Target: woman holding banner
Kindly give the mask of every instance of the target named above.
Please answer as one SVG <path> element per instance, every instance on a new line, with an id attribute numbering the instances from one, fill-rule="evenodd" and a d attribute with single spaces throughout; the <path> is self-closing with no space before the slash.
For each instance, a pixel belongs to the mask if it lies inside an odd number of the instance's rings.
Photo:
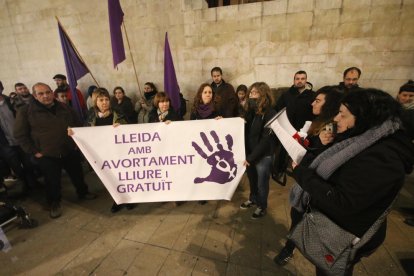
<path id="1" fill-rule="evenodd" d="M 247 173 L 250 185 L 250 195 L 248 200 L 240 205 L 240 209 L 247 209 L 256 205 L 257 208 L 252 215 L 251 219 L 257 219 L 262 217 L 266 214 L 267 204 L 267 200 L 269 191 L 270 169 L 272 161 L 272 155 L 275 149 L 276 140 L 273 133 L 270 129 L 264 128 L 265 124 L 276 115 L 276 111 L 272 107 L 273 100 L 270 92 L 270 88 L 265 82 L 256 82 L 250 86 L 249 91 L 248 109 L 245 118 L 246 122 L 245 127 L 246 159 L 243 165 L 247 166 Z"/>
<path id="2" fill-rule="evenodd" d="M 203 82 L 200 86 L 195 96 L 193 106 L 191 111 L 190 120 L 218 119 L 223 118 L 217 115 L 214 104 L 213 99 L 213 94 L 211 85 Z M 203 200 L 198 202 L 201 206 L 207 203 L 207 201 Z"/>
<path id="3" fill-rule="evenodd" d="M 101 126 L 112 125 L 115 127 L 121 124 L 127 124 L 127 122 L 123 116 L 123 115 L 111 109 L 110 98 L 109 92 L 104 88 L 96 88 L 96 96 L 94 104 L 94 112 L 89 112 L 88 123 L 89 126 Z M 129 210 L 134 208 L 137 204 L 122 204 L 118 205 L 114 201 L 110 211 L 113 213 L 117 212 L 125 206 Z"/>
<path id="4" fill-rule="evenodd" d="M 215 119 L 218 116 L 213 102 L 213 94 L 212 89 L 210 84 L 202 83 L 199 88 L 194 99 L 193 106 L 191 111 L 190 120 Z"/>
<path id="5" fill-rule="evenodd" d="M 164 122 L 168 123 L 172 121 L 178 121 L 180 120 L 180 116 L 175 112 L 170 103 L 170 100 L 168 96 L 165 92 L 159 92 L 155 95 L 154 100 L 154 107 L 151 111 L 149 115 L 149 121 L 150 123 L 159 122 Z"/>

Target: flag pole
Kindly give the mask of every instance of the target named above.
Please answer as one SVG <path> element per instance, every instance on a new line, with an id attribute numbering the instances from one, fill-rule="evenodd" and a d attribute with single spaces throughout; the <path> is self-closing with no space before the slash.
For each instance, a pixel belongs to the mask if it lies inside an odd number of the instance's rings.
<path id="1" fill-rule="evenodd" d="M 131 58 L 135 75 L 136 80 L 138 85 L 138 89 L 141 96 L 142 98 L 143 96 L 139 82 L 138 77 L 134 60 L 131 49 L 129 39 L 127 33 L 125 22 L 123 19 L 122 24 L 124 29 L 127 42 Z"/>
<path id="2" fill-rule="evenodd" d="M 65 29 L 59 20 L 57 16 L 55 16 L 56 19 L 58 23 L 61 27 L 63 31 L 66 35 L 66 36 L 72 45 L 73 48 L 81 60 L 84 64 L 85 66 L 88 70 L 95 83 L 98 87 L 100 87 L 97 81 L 93 75 L 91 71 L 88 67 L 87 65 L 78 51 L 73 42 L 70 38 Z"/>

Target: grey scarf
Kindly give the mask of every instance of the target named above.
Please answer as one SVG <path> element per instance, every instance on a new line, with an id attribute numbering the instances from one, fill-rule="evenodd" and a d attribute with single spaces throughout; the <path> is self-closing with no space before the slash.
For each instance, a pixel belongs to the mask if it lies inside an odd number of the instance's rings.
<path id="1" fill-rule="evenodd" d="M 401 125 L 399 121 L 387 120 L 379 126 L 370 129 L 358 136 L 349 138 L 335 144 L 316 157 L 308 168 L 315 169 L 318 175 L 326 181 L 336 170 L 350 159 L 354 157 L 361 152 L 375 143 L 382 138 L 391 135 L 399 129 Z M 306 192 L 295 182 L 291 190 L 289 198 L 291 205 L 300 212 L 304 212 L 311 196 Z"/>

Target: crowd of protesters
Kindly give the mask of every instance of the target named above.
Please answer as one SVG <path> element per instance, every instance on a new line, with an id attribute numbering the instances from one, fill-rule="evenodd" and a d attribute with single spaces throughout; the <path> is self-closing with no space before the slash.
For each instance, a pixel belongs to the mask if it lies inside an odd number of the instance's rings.
<path id="1" fill-rule="evenodd" d="M 298 186 L 309 194 L 308 204 L 323 211 L 340 226 L 360 237 L 394 200 L 404 182 L 405 175 L 411 172 L 414 160 L 413 136 L 414 84 L 411 80 L 401 86 L 395 99 L 385 92 L 375 89 L 365 89 L 358 86 L 361 70 L 356 67 L 347 68 L 343 74 L 343 81 L 337 85 L 325 86 L 315 92 L 305 70 L 294 73 L 293 85 L 275 99 L 270 87 L 265 82 L 256 82 L 249 86 L 239 85 L 236 90 L 222 78 L 223 73 L 220 67 L 215 67 L 211 70 L 212 84 L 203 83 L 195 93 L 189 116 L 191 120 L 217 119 L 235 117 L 242 117 L 245 121 L 246 170 L 250 185 L 249 199 L 239 205 L 241 209 L 255 208 L 250 218 L 259 219 L 266 215 L 270 176 L 275 159 L 287 165 L 281 169 L 284 174 L 289 166 Z M 165 122 L 183 120 L 187 110 L 186 101 L 181 94 L 181 108 L 175 111 L 167 94 L 159 91 L 151 81 L 144 84 L 144 92 L 134 104 L 120 85 L 114 88 L 111 96 L 106 88 L 89 87 L 87 101 L 83 98 L 82 93 L 76 89 L 79 104 L 86 114 L 81 119 L 71 107 L 73 103 L 72 93 L 64 75 L 58 74 L 53 77 L 58 88 L 54 91 L 45 83 L 36 83 L 32 89 L 32 95 L 24 83 L 15 83 L 15 91 L 8 96 L 3 95 L 3 86 L 0 81 L 0 156 L 3 166 L 24 182 L 24 191 L 27 195 L 38 183 L 39 175 L 43 176 L 51 218 L 61 217 L 61 170 L 66 169 L 80 199 L 89 200 L 95 199 L 96 195 L 90 192 L 84 178 L 81 163 L 81 155 L 71 137 L 70 126 L 91 126 Z M 279 142 L 276 135 L 264 125 L 284 108 L 291 125 L 300 133 L 307 122 L 311 122 L 306 137 L 299 137 L 298 141 L 307 149 L 307 153 L 300 164 L 291 163 L 287 154 L 282 149 L 277 156 L 273 153 Z M 348 272 L 352 274 L 353 265 L 376 248 L 385 240 L 386 219 L 372 239 L 360 249 Z M 280 265 L 286 264 L 293 255 L 295 245 L 288 239 L 286 245 L 276 257 L 275 262 Z M 291 210 L 292 229 L 302 218 L 304 211 L 293 206 Z M 117 213 L 123 206 L 131 210 L 135 204 L 119 205 L 114 202 L 110 210 Z M 409 218 L 404 222 L 414 227 L 414 220 Z M 349 150 L 350 143 L 358 145 Z"/>

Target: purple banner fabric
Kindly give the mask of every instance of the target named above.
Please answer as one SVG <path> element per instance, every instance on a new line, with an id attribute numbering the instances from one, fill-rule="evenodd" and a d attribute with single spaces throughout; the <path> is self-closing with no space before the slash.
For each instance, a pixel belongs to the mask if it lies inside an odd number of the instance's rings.
<path id="1" fill-rule="evenodd" d="M 109 25 L 110 29 L 111 42 L 114 68 L 120 63 L 126 59 L 121 27 L 123 20 L 124 13 L 123 12 L 119 0 L 108 0 Z"/>
<path id="2" fill-rule="evenodd" d="M 179 93 L 180 93 L 178 82 L 176 76 L 173 60 L 168 40 L 168 33 L 166 33 L 165 36 L 164 60 L 164 89 L 167 94 L 170 98 L 172 107 L 178 112 L 180 108 L 180 97 Z"/>
<path id="3" fill-rule="evenodd" d="M 58 23 L 59 32 L 65 64 L 66 69 L 67 77 L 69 83 L 72 99 L 72 106 L 82 119 L 85 118 L 86 110 L 82 110 L 79 101 L 76 91 L 77 84 L 77 80 L 78 80 L 89 72 L 89 71 L 85 64 L 78 55 L 73 46 L 70 40 L 65 32 L 62 27 L 60 23 Z"/>

